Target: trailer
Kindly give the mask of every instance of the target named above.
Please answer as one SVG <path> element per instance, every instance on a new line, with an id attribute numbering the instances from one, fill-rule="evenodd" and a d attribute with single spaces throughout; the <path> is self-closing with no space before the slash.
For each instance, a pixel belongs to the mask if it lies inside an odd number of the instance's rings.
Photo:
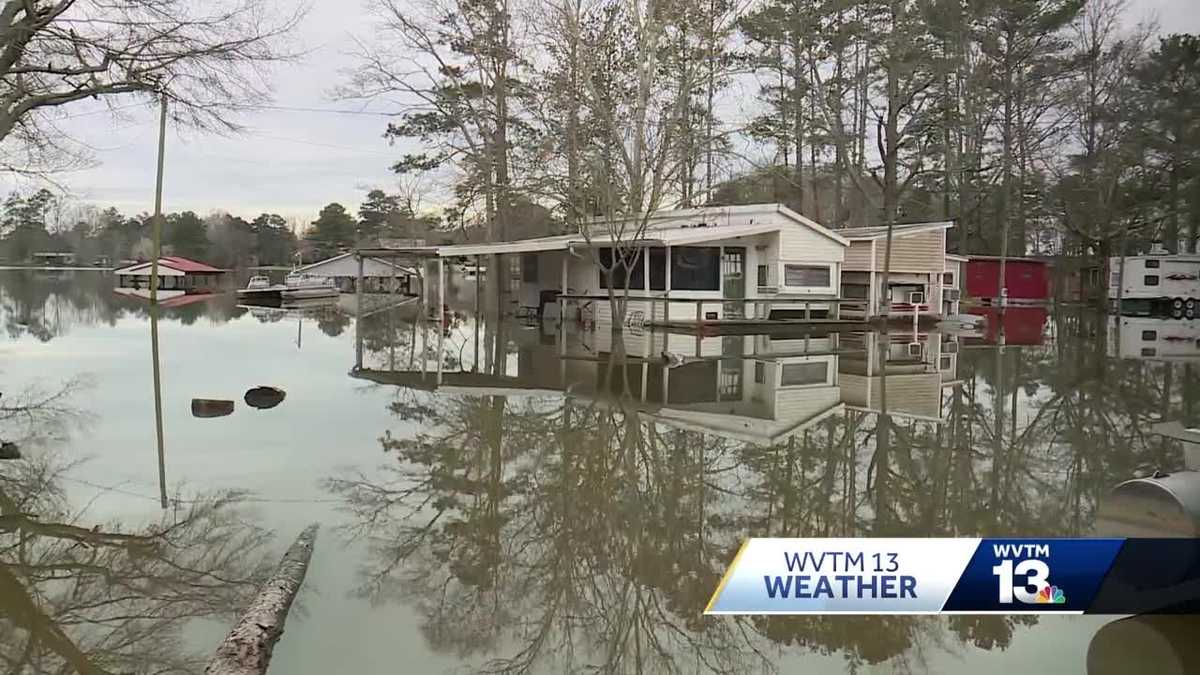
<path id="1" fill-rule="evenodd" d="M 1144 315 L 1165 315 L 1195 317 L 1200 313 L 1200 255 L 1156 253 L 1152 254 L 1109 258 L 1108 298 L 1119 313 L 1130 313 Z"/>
<path id="2" fill-rule="evenodd" d="M 1114 358 L 1171 362 L 1200 362 L 1200 321 L 1147 317 L 1112 316 L 1109 323 L 1108 356 Z"/>

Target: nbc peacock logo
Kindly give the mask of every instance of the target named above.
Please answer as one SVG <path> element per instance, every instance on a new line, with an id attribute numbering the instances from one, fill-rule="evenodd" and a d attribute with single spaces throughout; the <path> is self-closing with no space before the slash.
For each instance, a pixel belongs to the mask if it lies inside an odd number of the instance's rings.
<path id="1" fill-rule="evenodd" d="M 1047 585 L 1042 587 L 1035 598 L 1037 603 L 1052 604 L 1064 604 L 1066 601 L 1065 596 L 1062 590 L 1056 586 Z"/>

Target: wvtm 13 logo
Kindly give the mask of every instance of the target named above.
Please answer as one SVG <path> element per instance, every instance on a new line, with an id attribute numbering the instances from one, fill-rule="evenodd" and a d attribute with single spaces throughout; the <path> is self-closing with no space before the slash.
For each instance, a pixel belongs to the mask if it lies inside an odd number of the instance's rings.
<path id="1" fill-rule="evenodd" d="M 1051 569 L 1049 564 L 1042 559 L 1050 558 L 1050 547 L 1046 544 L 1021 544 L 1006 543 L 992 545 L 994 556 L 1001 561 L 992 568 L 993 575 L 998 579 L 998 603 L 1013 605 L 1014 601 L 1025 604 L 1063 604 L 1067 601 L 1064 591 L 1051 583 Z"/>

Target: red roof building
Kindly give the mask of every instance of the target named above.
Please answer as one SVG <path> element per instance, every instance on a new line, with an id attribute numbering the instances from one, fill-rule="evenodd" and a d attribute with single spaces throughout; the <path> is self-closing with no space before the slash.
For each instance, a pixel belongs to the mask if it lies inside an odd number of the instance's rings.
<path id="1" fill-rule="evenodd" d="M 163 256 L 158 259 L 158 268 L 159 288 L 166 290 L 181 290 L 191 292 L 211 292 L 217 289 L 218 281 L 224 270 L 180 256 Z M 152 262 L 146 261 L 115 270 L 113 274 L 117 277 L 119 288 L 149 288 L 152 268 Z"/>

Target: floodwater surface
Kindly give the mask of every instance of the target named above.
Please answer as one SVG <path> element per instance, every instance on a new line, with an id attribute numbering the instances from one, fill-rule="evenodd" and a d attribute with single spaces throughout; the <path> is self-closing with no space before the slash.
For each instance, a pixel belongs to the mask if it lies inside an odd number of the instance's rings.
<path id="1" fill-rule="evenodd" d="M 1185 467 L 1182 443 L 1155 433 L 1164 421 L 1193 419 L 1200 383 L 1191 324 L 1141 319 L 1123 325 L 1099 314 L 1017 310 L 982 336 L 918 333 L 719 337 L 670 336 L 631 329 L 621 338 L 513 322 L 475 322 L 469 299 L 437 321 L 423 320 L 420 305 L 384 297 L 292 311 L 239 307 L 233 295 L 171 300 L 153 312 L 145 301 L 116 294 L 103 272 L 0 271 L 0 439 L 18 443 L 24 458 L 0 463 L 0 660 L 13 673 L 197 673 L 287 545 L 310 522 L 322 525 L 308 577 L 270 671 L 292 675 L 395 672 L 628 673 L 790 672 L 1037 673 L 1193 672 L 1197 623 L 1187 620 L 1015 616 L 703 617 L 708 599 L 744 537 L 1086 536 L 1098 532 L 1097 512 L 1111 488 L 1132 477 Z M 157 450 L 151 324 L 159 334 L 163 447 Z"/>

